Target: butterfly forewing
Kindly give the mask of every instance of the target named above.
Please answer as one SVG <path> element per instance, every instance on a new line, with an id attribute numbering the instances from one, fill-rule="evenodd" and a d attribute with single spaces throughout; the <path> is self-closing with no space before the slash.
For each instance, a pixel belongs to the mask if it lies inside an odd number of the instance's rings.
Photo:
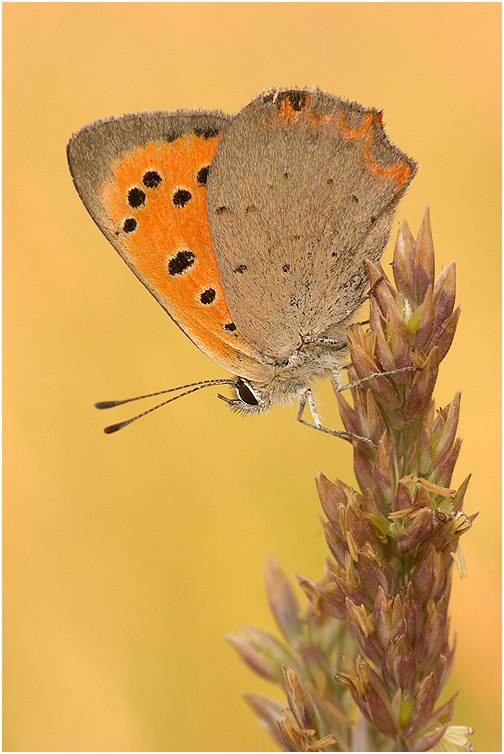
<path id="1" fill-rule="evenodd" d="M 198 347 L 222 366 L 245 377 L 256 378 L 259 369 L 257 355 L 241 335 L 230 315 L 211 242 L 206 210 L 206 184 L 217 144 L 231 117 L 218 113 L 171 113 L 158 112 L 129 115 L 95 123 L 85 127 L 71 138 L 68 149 L 69 163 L 77 190 L 94 220 L 136 275 Z"/>

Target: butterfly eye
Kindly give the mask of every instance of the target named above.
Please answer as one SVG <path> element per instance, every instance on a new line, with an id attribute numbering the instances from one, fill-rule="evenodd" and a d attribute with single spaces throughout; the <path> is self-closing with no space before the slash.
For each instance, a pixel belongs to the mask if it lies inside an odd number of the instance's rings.
<path id="1" fill-rule="evenodd" d="M 236 390 L 241 400 L 246 404 L 250 406 L 258 406 L 258 401 L 252 391 L 242 379 L 239 377 L 235 383 Z"/>

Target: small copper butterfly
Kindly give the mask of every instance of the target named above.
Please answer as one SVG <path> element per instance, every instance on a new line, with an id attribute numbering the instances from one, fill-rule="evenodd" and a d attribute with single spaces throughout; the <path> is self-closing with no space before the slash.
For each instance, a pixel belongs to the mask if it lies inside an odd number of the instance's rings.
<path id="1" fill-rule="evenodd" d="M 76 189 L 93 219 L 130 268 L 185 333 L 205 353 L 235 376 L 231 379 L 207 380 L 185 386 L 187 393 L 209 385 L 232 384 L 234 397 L 224 399 L 230 407 L 246 412 L 263 412 L 273 405 L 299 401 L 298 420 L 308 401 L 317 429 L 342 434 L 321 426 L 310 386 L 313 379 L 339 374 L 347 324 L 363 300 L 368 283 L 365 259 L 378 263 L 388 237 L 396 206 L 416 172 L 417 163 L 389 142 L 382 124 L 382 113 L 316 89 L 271 90 L 257 97 L 234 116 L 214 110 L 133 113 L 94 122 L 70 137 L 68 159 Z M 117 430 L 131 420 L 109 427 L 106 431 Z M 123 401 L 96 404 L 105 408 Z"/>

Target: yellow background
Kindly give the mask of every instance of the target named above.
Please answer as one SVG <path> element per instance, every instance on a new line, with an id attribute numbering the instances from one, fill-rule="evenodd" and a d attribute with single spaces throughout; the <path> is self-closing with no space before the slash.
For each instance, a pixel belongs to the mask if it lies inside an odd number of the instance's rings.
<path id="1" fill-rule="evenodd" d="M 270 741 L 240 697 L 241 691 L 275 692 L 245 669 L 222 637 L 244 623 L 272 629 L 263 588 L 263 565 L 268 553 L 275 554 L 287 573 L 321 577 L 326 550 L 318 519 L 320 509 L 312 477 L 320 470 L 352 482 L 351 449 L 347 444 L 297 425 L 294 408 L 251 420 L 236 417 L 208 390 L 179 402 L 110 437 L 102 433 L 103 424 L 131 416 L 130 406 L 105 414 L 93 410 L 93 401 L 128 396 L 224 374 L 189 342 L 133 276 L 91 221 L 71 184 L 64 148 L 71 132 L 93 119 L 132 110 L 207 107 L 236 112 L 263 88 L 315 84 L 332 93 L 382 108 L 389 138 L 418 160 L 421 168 L 399 210 L 394 232 L 405 215 L 416 235 L 426 203 L 430 203 L 438 267 L 456 258 L 462 316 L 455 344 L 442 367 L 435 395 L 444 406 L 458 389 L 464 390 L 460 431 L 465 441 L 453 482 L 473 473 L 465 510 L 481 512 L 471 532 L 462 538 L 470 579 L 454 578 L 452 614 L 459 644 L 447 694 L 460 689 L 454 723 L 474 725 L 476 749 L 500 750 L 500 280 L 500 136 L 500 3 L 46 4 L 4 4 L 4 343 L 5 347 L 4 646 L 4 748 L 11 750 L 271 750 Z M 340 426 L 329 384 L 318 389 L 328 426 Z"/>

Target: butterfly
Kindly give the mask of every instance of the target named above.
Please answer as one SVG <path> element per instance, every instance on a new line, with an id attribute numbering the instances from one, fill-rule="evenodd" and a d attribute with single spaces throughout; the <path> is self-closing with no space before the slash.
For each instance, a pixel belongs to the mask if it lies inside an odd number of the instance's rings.
<path id="1" fill-rule="evenodd" d="M 90 123 L 72 136 L 66 152 L 76 190 L 96 224 L 135 274 L 176 323 L 201 350 L 234 376 L 228 379 L 207 380 L 181 387 L 189 392 L 212 385 L 231 384 L 234 396 L 224 399 L 231 408 L 247 413 L 267 411 L 272 405 L 299 402 L 298 420 L 334 434 L 343 434 L 321 426 L 311 388 L 314 378 L 338 377 L 346 344 L 345 330 L 364 299 L 368 282 L 365 261 L 379 262 L 390 231 L 395 208 L 418 169 L 415 161 L 389 142 L 383 127 L 381 112 L 315 89 L 269 90 L 254 99 L 236 115 L 206 110 L 131 113 Z M 314 419 L 314 425 L 301 419 L 307 401 Z M 113 432 L 138 417 L 105 429 Z M 125 402 L 114 401 L 97 404 L 101 408 Z"/>

